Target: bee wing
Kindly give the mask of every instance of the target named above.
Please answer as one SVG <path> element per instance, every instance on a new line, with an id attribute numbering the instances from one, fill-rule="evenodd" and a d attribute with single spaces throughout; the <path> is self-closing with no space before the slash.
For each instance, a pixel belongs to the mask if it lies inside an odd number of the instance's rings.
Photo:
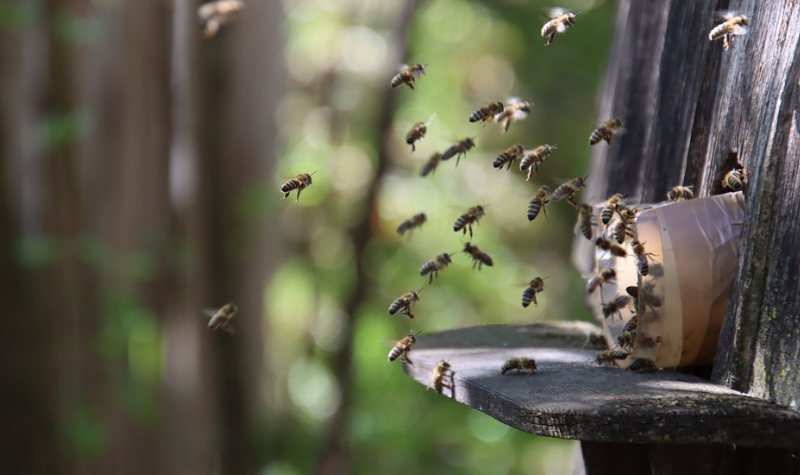
<path id="1" fill-rule="evenodd" d="M 742 25 L 734 25 L 730 31 L 730 35 L 738 36 L 743 35 L 747 33 L 747 27 L 746 27 Z"/>
<path id="2" fill-rule="evenodd" d="M 417 78 L 418 78 L 425 74 L 425 72 L 424 68 L 417 68 L 419 69 L 414 69 L 411 73 L 412 77 Z"/>
<path id="3" fill-rule="evenodd" d="M 716 19 L 720 20 L 725 21 L 729 20 L 735 16 L 736 16 L 736 12 L 732 10 L 717 10 L 714 14 Z"/>
<path id="4" fill-rule="evenodd" d="M 517 109 L 512 113 L 512 117 L 516 120 L 521 120 L 527 118 L 529 114 L 527 111 L 521 109 Z"/>
<path id="5" fill-rule="evenodd" d="M 553 7 L 545 10 L 549 18 L 554 19 L 558 17 L 567 13 L 567 10 L 562 7 Z"/>
<path id="6" fill-rule="evenodd" d="M 560 22 L 556 27 L 556 32 L 561 33 L 562 33 L 566 32 L 567 28 L 567 24 L 563 22 Z"/>
<path id="7" fill-rule="evenodd" d="M 210 2 L 212 3 L 207 3 L 200 6 L 197 11 L 198 16 L 201 21 L 206 21 L 218 13 L 218 10 L 216 2 Z"/>
<path id="8" fill-rule="evenodd" d="M 436 117 L 436 115 L 438 114 L 434 113 L 427 118 L 425 122 L 424 122 L 426 126 L 430 124 Z"/>
<path id="9" fill-rule="evenodd" d="M 202 314 L 208 318 L 212 318 L 217 314 L 218 310 L 219 309 L 208 308 L 206 308 L 202 310 Z"/>

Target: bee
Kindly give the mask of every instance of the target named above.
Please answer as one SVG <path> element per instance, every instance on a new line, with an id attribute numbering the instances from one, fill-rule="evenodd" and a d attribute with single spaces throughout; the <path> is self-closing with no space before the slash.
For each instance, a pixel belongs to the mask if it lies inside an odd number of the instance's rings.
<path id="1" fill-rule="evenodd" d="M 460 159 L 462 155 L 466 155 L 467 152 L 475 146 L 473 139 L 468 137 L 460 141 L 454 145 L 445 150 L 445 151 L 441 156 L 441 160 L 444 161 L 448 160 L 454 156 L 458 157 L 457 158 L 456 166 L 458 166 Z"/>
<path id="2" fill-rule="evenodd" d="M 243 1 L 239 0 L 218 0 L 206 3 L 200 6 L 197 11 L 199 20 L 203 27 L 203 35 L 207 38 L 213 38 L 218 32 L 220 27 L 231 22 L 235 19 L 239 12 L 243 10 L 245 6 Z"/>
<path id="3" fill-rule="evenodd" d="M 593 236 L 593 210 L 591 206 L 587 204 L 583 204 L 579 206 L 578 219 L 575 228 L 576 233 L 580 229 L 581 234 L 589 240 L 591 240 Z"/>
<path id="4" fill-rule="evenodd" d="M 414 364 L 408 355 L 416 343 L 416 336 L 419 332 L 415 334 L 412 330 L 409 334 L 397 342 L 388 355 L 388 361 L 393 362 L 399 358 L 402 362 L 415 366 Z"/>
<path id="5" fill-rule="evenodd" d="M 415 64 L 410 66 L 404 64 L 401 69 L 392 79 L 390 84 L 392 88 L 396 88 L 404 84 L 408 85 L 413 90 L 415 90 L 414 83 L 415 85 L 415 80 L 425 74 L 425 65 L 419 64 Z"/>
<path id="6" fill-rule="evenodd" d="M 619 217 L 612 230 L 612 234 L 613 238 L 617 243 L 622 244 L 625 242 L 626 237 L 634 237 L 633 231 L 636 215 L 635 211 L 623 205 L 617 205 L 617 212 Z"/>
<path id="7" fill-rule="evenodd" d="M 455 232 L 462 231 L 464 235 L 468 231 L 471 239 L 473 235 L 472 226 L 473 223 L 478 223 L 481 218 L 485 215 L 484 206 L 478 205 L 468 209 L 466 213 L 462 214 L 455 222 L 453 228 Z"/>
<path id="8" fill-rule="evenodd" d="M 305 173 L 298 175 L 282 184 L 280 190 L 283 194 L 283 199 L 287 198 L 293 190 L 297 190 L 296 200 L 295 203 L 298 203 L 300 192 L 312 184 L 312 180 L 311 176 L 316 172 L 310 173 L 312 174 Z"/>
<path id="9" fill-rule="evenodd" d="M 604 251 L 608 252 L 610 251 L 614 256 L 621 257 L 626 257 L 628 254 L 625 248 L 616 243 L 612 241 L 602 237 L 598 237 L 595 242 L 596 246 Z"/>
<path id="10" fill-rule="evenodd" d="M 486 253 L 480 250 L 480 249 L 477 245 L 473 245 L 467 241 L 463 250 L 462 251 L 470 255 L 473 261 L 473 270 L 477 264 L 479 272 L 484 264 L 490 267 L 493 266 L 493 262 L 490 256 Z"/>
<path id="11" fill-rule="evenodd" d="M 618 346 L 623 349 L 628 350 L 633 348 L 635 337 L 635 332 L 630 332 L 624 331 L 618 336 L 617 340 Z"/>
<path id="12" fill-rule="evenodd" d="M 638 326 L 638 315 L 634 314 L 628 321 L 624 326 L 622 330 L 623 333 L 627 332 L 631 333 L 635 332 Z"/>
<path id="13" fill-rule="evenodd" d="M 633 372 L 650 372 L 655 371 L 658 369 L 653 361 L 648 359 L 640 358 L 636 358 L 626 369 Z"/>
<path id="14" fill-rule="evenodd" d="M 416 151 L 415 150 L 415 142 L 420 140 L 425 137 L 427 131 L 427 127 L 430 123 L 435 117 L 435 114 L 433 114 L 424 122 L 418 122 L 413 125 L 406 135 L 406 143 L 412 146 L 412 152 Z"/>
<path id="15" fill-rule="evenodd" d="M 619 315 L 622 320 L 621 312 L 622 309 L 628 306 L 631 300 L 629 296 L 625 295 L 621 295 L 616 297 L 613 301 L 602 305 L 602 310 L 605 320 L 612 316 L 612 321 L 614 315 Z"/>
<path id="16" fill-rule="evenodd" d="M 575 195 L 582 189 L 586 187 L 586 179 L 588 177 L 577 177 L 563 184 L 556 188 L 552 195 L 552 201 L 556 202 L 566 198 L 566 199 L 574 208 L 578 208 L 577 204 L 574 200 Z"/>
<path id="17" fill-rule="evenodd" d="M 425 165 L 421 168 L 420 172 L 420 176 L 424 177 L 428 175 L 429 173 L 434 172 L 438 165 L 440 161 L 442 156 L 440 153 L 436 152 L 429 158 Z"/>
<path id="18" fill-rule="evenodd" d="M 397 228 L 397 233 L 402 236 L 406 231 L 413 231 L 413 229 L 420 227 L 426 222 L 427 218 L 425 213 L 419 213 L 403 221 Z"/>
<path id="19" fill-rule="evenodd" d="M 626 359 L 630 355 L 626 352 L 621 350 L 610 349 L 604 351 L 600 353 L 596 356 L 595 361 L 598 365 L 605 366 L 614 366 L 616 360 L 622 360 Z"/>
<path id="20" fill-rule="evenodd" d="M 523 293 L 521 301 L 523 307 L 527 308 L 532 301 L 536 307 L 538 305 L 537 299 L 536 295 L 542 292 L 544 288 L 543 280 L 547 279 L 546 278 L 537 277 L 529 282 L 528 286 Z"/>
<path id="21" fill-rule="evenodd" d="M 747 33 L 747 28 L 749 25 L 749 21 L 747 17 L 743 15 L 736 15 L 732 12 L 726 11 L 717 12 L 716 16 L 724 21 L 712 29 L 709 34 L 709 40 L 714 41 L 721 38 L 723 39 L 723 49 L 726 50 L 731 46 L 735 36 L 743 35 Z"/>
<path id="22" fill-rule="evenodd" d="M 632 248 L 634 255 L 636 258 L 636 263 L 638 272 L 643 276 L 647 276 L 649 273 L 649 269 L 648 256 L 655 256 L 655 254 L 647 252 L 644 247 L 644 244 L 639 242 L 637 239 L 632 242 Z"/>
<path id="23" fill-rule="evenodd" d="M 487 123 L 492 121 L 496 115 L 501 114 L 504 110 L 504 106 L 503 102 L 493 102 L 477 110 L 471 114 L 468 121 L 472 123 L 477 122 L 482 122 Z"/>
<path id="24" fill-rule="evenodd" d="M 725 175 L 722 181 L 723 188 L 729 189 L 735 192 L 741 190 L 743 187 L 743 182 L 746 175 L 744 169 L 734 168 Z"/>
<path id="25" fill-rule="evenodd" d="M 612 268 L 607 268 L 609 269 L 604 269 L 598 272 L 588 281 L 587 286 L 587 290 L 590 295 L 600 286 L 605 283 L 616 282 L 616 271 Z"/>
<path id="26" fill-rule="evenodd" d="M 681 186 L 676 186 L 667 191 L 667 202 L 677 202 L 687 200 L 694 198 L 694 194 L 691 187 Z"/>
<path id="27" fill-rule="evenodd" d="M 622 134 L 625 130 L 623 126 L 624 124 L 622 119 L 616 118 L 607 121 L 594 130 L 591 135 L 589 143 L 593 146 L 603 140 L 607 142 L 608 147 L 610 147 L 613 135 L 618 134 Z"/>
<path id="28" fill-rule="evenodd" d="M 451 390 L 451 394 L 455 392 L 454 383 L 454 372 L 450 363 L 446 360 L 440 360 L 433 369 L 431 379 L 431 385 L 438 394 L 443 394 L 444 387 Z"/>
<path id="29" fill-rule="evenodd" d="M 541 36 L 548 38 L 548 39 L 544 46 L 549 46 L 553 41 L 556 33 L 562 34 L 565 33 L 568 28 L 575 24 L 575 19 L 576 15 L 562 8 L 554 8 L 549 11 L 549 17 L 552 19 L 544 25 L 541 31 Z"/>
<path id="30" fill-rule="evenodd" d="M 515 370 L 518 375 L 522 371 L 526 371 L 533 373 L 537 371 L 538 367 L 534 359 L 526 357 L 514 357 L 506 360 L 501 369 L 501 375 L 503 375 L 510 371 Z"/>
<path id="31" fill-rule="evenodd" d="M 602 224 L 607 226 L 611 220 L 615 211 L 616 211 L 618 204 L 620 204 L 624 197 L 621 193 L 616 193 L 609 198 L 606 202 L 601 212 L 600 216 Z"/>
<path id="32" fill-rule="evenodd" d="M 503 133 L 506 133 L 509 128 L 512 121 L 517 121 L 525 119 L 530 114 L 531 103 L 514 98 L 510 100 L 506 103 L 503 111 L 495 116 L 495 121 L 501 125 Z"/>
<path id="33" fill-rule="evenodd" d="M 430 274 L 429 281 L 430 285 L 434 279 L 438 277 L 438 272 L 444 269 L 452 262 L 450 254 L 444 253 L 425 263 L 420 269 L 420 275 L 422 276 Z"/>
<path id="34" fill-rule="evenodd" d="M 398 311 L 402 314 L 407 316 L 412 319 L 415 317 L 411 314 L 410 309 L 415 303 L 419 301 L 419 291 L 410 291 L 400 296 L 392 302 L 388 309 L 389 315 L 395 315 Z"/>
<path id="35" fill-rule="evenodd" d="M 523 145 L 517 144 L 506 149 L 503 153 L 496 157 L 493 163 L 493 167 L 497 169 L 502 169 L 503 166 L 507 166 L 507 170 L 516 162 L 518 158 L 522 156 L 524 152 Z"/>
<path id="36" fill-rule="evenodd" d="M 554 145 L 544 144 L 532 150 L 526 151 L 520 163 L 520 170 L 523 171 L 528 170 L 526 181 L 530 180 L 531 176 L 538 171 L 539 164 L 545 160 L 548 156 L 552 155 L 552 151 L 558 148 Z"/>
<path id="37" fill-rule="evenodd" d="M 206 309 L 202 312 L 211 318 L 208 323 L 209 330 L 214 331 L 221 329 L 232 335 L 236 333 L 230 322 L 238 311 L 238 307 L 233 303 L 228 303 L 217 310 Z"/>
<path id="38" fill-rule="evenodd" d="M 533 198 L 529 204 L 527 212 L 528 221 L 534 220 L 538 215 L 540 210 L 544 210 L 545 217 L 547 218 L 546 207 L 545 207 L 550 201 L 550 188 L 546 185 L 542 185 L 534 194 Z"/>

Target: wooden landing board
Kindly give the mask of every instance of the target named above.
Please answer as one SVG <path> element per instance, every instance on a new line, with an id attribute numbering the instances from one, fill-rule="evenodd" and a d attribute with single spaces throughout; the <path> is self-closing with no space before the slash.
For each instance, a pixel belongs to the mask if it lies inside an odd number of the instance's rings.
<path id="1" fill-rule="evenodd" d="M 405 365 L 404 370 L 414 379 L 427 386 L 434 366 L 442 359 L 449 359 L 454 371 L 454 394 L 445 388 L 445 395 L 487 414 L 508 425 L 533 434 L 569 439 L 592 441 L 633 443 L 711 443 L 792 448 L 800 448 L 800 412 L 747 396 L 696 377 L 664 370 L 653 373 L 632 373 L 616 368 L 599 367 L 591 362 L 599 350 L 583 349 L 594 326 L 587 324 L 533 324 L 529 325 L 502 325 L 473 327 L 420 336 L 410 356 L 415 366 Z M 505 360 L 515 356 L 533 357 L 538 362 L 538 372 L 500 375 L 500 369 Z"/>

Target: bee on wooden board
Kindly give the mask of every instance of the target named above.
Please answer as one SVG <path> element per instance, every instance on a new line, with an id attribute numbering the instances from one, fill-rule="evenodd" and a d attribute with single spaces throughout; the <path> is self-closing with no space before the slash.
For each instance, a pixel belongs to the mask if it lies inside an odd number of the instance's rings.
<path id="1" fill-rule="evenodd" d="M 459 142 L 445 150 L 445 151 L 441 156 L 441 161 L 446 161 L 455 156 L 457 157 L 456 166 L 458 166 L 461 156 L 466 154 L 469 150 L 476 146 L 474 140 L 468 137 L 459 141 Z"/>
<path id="2" fill-rule="evenodd" d="M 635 332 L 638 326 L 638 315 L 634 314 L 623 327 L 622 332 Z M 635 305 L 635 300 L 634 302 L 634 307 Z"/>
<path id="3" fill-rule="evenodd" d="M 535 306 L 538 306 L 537 298 L 537 294 L 542 292 L 544 289 L 544 285 L 543 281 L 549 277 L 542 278 L 540 277 L 536 277 L 529 282 L 527 287 L 523 293 L 521 301 L 523 307 L 526 308 L 533 302 Z"/>
<path id="4" fill-rule="evenodd" d="M 622 320 L 621 310 L 625 308 L 629 305 L 631 300 L 628 295 L 619 295 L 612 301 L 608 303 L 602 304 L 602 311 L 605 319 L 618 315 Z"/>
<path id="5" fill-rule="evenodd" d="M 233 303 L 228 303 L 217 310 L 209 309 L 203 310 L 203 313 L 209 317 L 208 327 L 212 332 L 220 329 L 232 335 L 235 335 L 235 330 L 230 323 L 232 319 L 238 311 L 238 307 Z"/>
<path id="6" fill-rule="evenodd" d="M 724 177 L 722 183 L 723 188 L 728 189 L 732 191 L 739 191 L 743 188 L 746 175 L 745 170 L 738 168 L 734 168 L 727 173 Z"/>
<path id="7" fill-rule="evenodd" d="M 656 255 L 646 251 L 644 247 L 644 244 L 639 242 L 637 239 L 632 242 L 632 247 L 633 253 L 636 258 L 636 263 L 639 274 L 643 276 L 648 276 L 650 267 L 648 262 L 648 258 Z"/>
<path id="8" fill-rule="evenodd" d="M 578 208 L 578 206 L 574 199 L 575 195 L 582 190 L 581 189 L 586 187 L 586 181 L 588 177 L 579 177 L 572 179 L 556 188 L 551 197 L 552 201 L 556 202 L 566 198 L 566 199 L 574 208 Z"/>
<path id="9" fill-rule="evenodd" d="M 617 342 L 618 346 L 624 350 L 631 350 L 633 347 L 635 339 L 635 332 L 624 331 L 617 337 Z"/>
<path id="10" fill-rule="evenodd" d="M 617 211 L 619 218 L 616 222 L 612 230 L 612 234 L 613 238 L 617 243 L 622 244 L 625 242 L 626 237 L 633 239 L 634 235 L 633 229 L 634 227 L 636 215 L 635 211 L 623 205 L 617 205 Z"/>
<path id="11" fill-rule="evenodd" d="M 518 375 L 522 371 L 527 371 L 534 374 L 538 368 L 534 359 L 527 357 L 513 357 L 505 361 L 501 369 L 501 375 L 503 375 L 510 371 L 515 370 Z"/>
<path id="12" fill-rule="evenodd" d="M 528 171 L 526 181 L 529 181 L 533 174 L 538 172 L 539 163 L 541 163 L 551 155 L 553 151 L 557 149 L 556 145 L 545 144 L 540 146 L 539 146 L 532 150 L 526 150 L 520 164 L 520 171 Z"/>
<path id="13" fill-rule="evenodd" d="M 413 125 L 406 135 L 406 143 L 412 146 L 412 152 L 416 151 L 415 150 L 415 143 L 425 137 L 427 131 L 427 127 L 435 117 L 436 114 L 432 114 L 425 122 L 418 122 Z"/>
<path id="14" fill-rule="evenodd" d="M 608 147 L 610 147 L 613 135 L 617 134 L 621 134 L 625 132 L 623 120 L 618 118 L 615 118 L 607 121 L 594 130 L 591 135 L 589 142 L 591 146 L 595 145 L 601 141 L 606 141 Z"/>
<path id="15" fill-rule="evenodd" d="M 667 202 L 678 202 L 688 200 L 694 198 L 694 194 L 690 185 L 689 187 L 683 186 L 676 186 L 667 191 Z"/>
<path id="16" fill-rule="evenodd" d="M 472 258 L 473 262 L 473 268 L 474 270 L 477 264 L 479 272 L 484 264 L 490 267 L 493 266 L 493 261 L 489 255 L 481 250 L 477 245 L 472 245 L 471 243 L 467 242 L 464 247 L 463 252 L 467 253 Z"/>
<path id="17" fill-rule="evenodd" d="M 403 65 L 399 72 L 393 77 L 390 84 L 392 88 L 396 88 L 404 84 L 408 85 L 413 90 L 415 90 L 415 80 L 419 78 L 426 73 L 425 69 L 425 65 L 419 64 L 415 64 L 413 65 Z"/>
<path id="18" fill-rule="evenodd" d="M 416 337 L 420 332 L 415 333 L 411 330 L 409 334 L 397 342 L 388 355 L 388 361 L 393 362 L 399 358 L 402 362 L 415 366 L 413 362 L 408 355 L 416 343 Z"/>
<path id="19" fill-rule="evenodd" d="M 450 253 L 442 253 L 431 260 L 426 262 L 420 269 L 420 275 L 423 276 L 430 274 L 429 279 L 429 284 L 433 283 L 433 279 L 438 277 L 438 272 L 446 268 L 452 262 Z"/>
<path id="20" fill-rule="evenodd" d="M 533 221 L 539 214 L 540 210 L 544 211 L 545 218 L 547 218 L 546 207 L 550 200 L 550 188 L 546 185 L 542 185 L 534 194 L 533 198 L 529 204 L 527 211 L 527 217 L 529 221 Z"/>
<path id="21" fill-rule="evenodd" d="M 203 4 L 199 7 L 197 12 L 199 20 L 203 27 L 203 34 L 205 38 L 212 38 L 217 34 L 221 26 L 230 23 L 235 20 L 239 12 L 243 10 L 245 6 L 243 1 L 239 0 L 217 0 Z"/>
<path id="22" fill-rule="evenodd" d="M 287 198 L 293 190 L 297 190 L 296 200 L 295 203 L 299 202 L 299 195 L 303 190 L 312 184 L 312 180 L 311 176 L 316 173 L 316 171 L 310 174 L 306 173 L 298 175 L 282 184 L 280 190 L 283 194 L 283 199 Z"/>
<path id="23" fill-rule="evenodd" d="M 532 104 L 517 98 L 512 98 L 506 102 L 503 111 L 495 116 L 495 121 L 501 126 L 503 134 L 507 132 L 512 121 L 514 122 L 525 119 L 529 115 Z"/>
<path id="24" fill-rule="evenodd" d="M 623 360 L 628 358 L 629 354 L 624 351 L 616 349 L 609 349 L 600 353 L 596 356 L 595 361 L 598 365 L 605 366 L 615 366 L 615 362 L 618 360 Z"/>
<path id="25" fill-rule="evenodd" d="M 440 360 L 433 369 L 431 379 L 431 385 L 438 394 L 443 394 L 444 389 L 449 388 L 453 396 L 455 391 L 454 384 L 454 372 L 450 363 L 446 360 Z"/>
<path id="26" fill-rule="evenodd" d="M 424 177 L 428 175 L 429 173 L 434 172 L 441 160 L 442 154 L 438 152 L 436 152 L 429 158 L 425 165 L 424 164 L 420 171 L 420 176 Z"/>
<path id="27" fill-rule="evenodd" d="M 549 46 L 553 41 L 556 34 L 562 34 L 566 32 L 568 28 L 575 24 L 575 19 L 576 15 L 562 8 L 553 8 L 548 12 L 548 16 L 552 19 L 543 26 L 540 36 L 548 38 L 548 39 L 544 46 Z"/>
<path id="28" fill-rule="evenodd" d="M 627 257 L 628 254 L 626 249 L 618 244 L 608 239 L 602 237 L 598 237 L 595 242 L 596 246 L 602 250 L 608 252 L 617 257 Z"/>
<path id="29" fill-rule="evenodd" d="M 462 214 L 455 222 L 453 228 L 455 232 L 462 231 L 465 235 L 468 230 L 471 239 L 473 235 L 472 226 L 473 223 L 478 223 L 479 221 L 485 214 L 484 206 L 478 205 L 468 209 L 466 213 Z"/>
<path id="30" fill-rule="evenodd" d="M 497 169 L 502 169 L 505 165 L 507 170 L 523 155 L 524 149 L 522 145 L 517 144 L 508 148 L 502 153 L 496 157 L 493 163 L 493 167 Z"/>
<path id="31" fill-rule="evenodd" d="M 471 114 L 468 121 L 472 123 L 477 122 L 483 122 L 484 124 L 492 121 L 494 117 L 504 111 L 504 103 L 499 101 L 497 102 L 493 102 L 482 107 Z"/>
<path id="32" fill-rule="evenodd" d="M 614 213 L 617 209 L 617 205 L 620 204 L 623 199 L 623 195 L 619 193 L 614 193 L 606 202 L 600 214 L 601 221 L 606 227 L 613 217 Z"/>
<path id="33" fill-rule="evenodd" d="M 427 218 L 425 213 L 419 213 L 403 221 L 397 228 L 397 233 L 402 236 L 407 231 L 413 232 L 414 229 L 422 226 L 426 222 Z"/>
<path id="34" fill-rule="evenodd" d="M 600 286 L 605 283 L 610 283 L 616 281 L 616 271 L 612 268 L 607 268 L 609 269 L 604 269 L 598 272 L 591 277 L 587 284 L 587 290 L 590 295 Z"/>
<path id="35" fill-rule="evenodd" d="M 658 369 L 653 360 L 641 358 L 637 358 L 625 369 L 634 372 L 652 372 Z"/>
<path id="36" fill-rule="evenodd" d="M 727 51 L 732 44 L 735 37 L 743 35 L 747 33 L 747 28 L 749 25 L 749 19 L 744 15 L 737 15 L 733 12 L 729 11 L 717 11 L 715 16 L 724 21 L 712 29 L 709 34 L 709 40 L 713 41 L 723 38 L 723 49 Z"/>
<path id="37" fill-rule="evenodd" d="M 593 228 L 594 224 L 593 221 L 594 219 L 593 210 L 591 206 L 587 204 L 581 204 L 579 208 L 577 222 L 575 228 L 575 233 L 579 230 L 586 239 L 591 240 L 594 233 Z"/>

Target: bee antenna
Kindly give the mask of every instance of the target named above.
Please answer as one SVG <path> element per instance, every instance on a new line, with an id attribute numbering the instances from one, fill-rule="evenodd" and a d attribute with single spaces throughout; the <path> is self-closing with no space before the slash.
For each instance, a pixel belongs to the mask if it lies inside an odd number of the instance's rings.
<path id="1" fill-rule="evenodd" d="M 427 285 L 426 285 L 420 288 L 420 289 L 416 291 L 416 293 L 420 293 L 423 290 L 431 284 Z"/>
<path id="2" fill-rule="evenodd" d="M 548 277 L 543 277 L 542 280 L 545 280 L 551 277 L 552 276 L 546 276 Z"/>
<path id="3" fill-rule="evenodd" d="M 309 175 L 312 176 L 319 170 L 316 170 Z"/>

